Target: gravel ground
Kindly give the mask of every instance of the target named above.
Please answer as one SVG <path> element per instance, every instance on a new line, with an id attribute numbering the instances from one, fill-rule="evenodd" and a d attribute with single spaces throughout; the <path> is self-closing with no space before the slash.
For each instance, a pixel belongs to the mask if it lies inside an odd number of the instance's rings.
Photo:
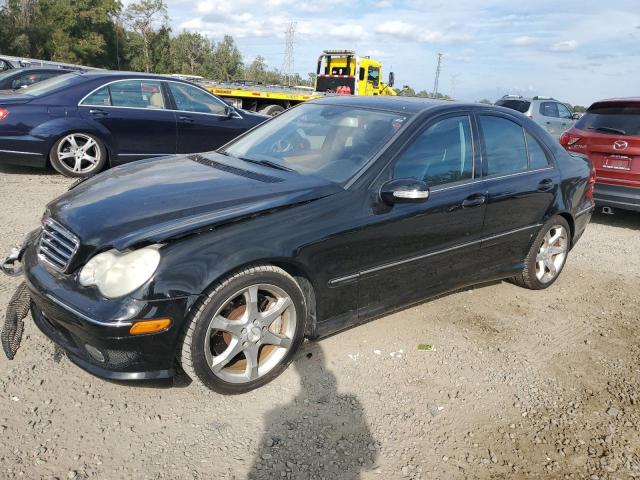
<path id="1" fill-rule="evenodd" d="M 293 365 L 272 384 L 244 396 L 226 397 L 201 391 L 181 377 L 171 384 L 117 384 L 94 378 L 73 365 L 28 320 L 21 348 L 14 361 L 0 360 L 0 478 L 118 479 L 122 478 L 325 479 L 579 478 L 602 479 L 640 478 L 640 332 L 640 215 L 620 212 L 613 216 L 596 215 L 555 286 L 543 292 L 531 292 L 503 282 L 452 294 L 350 330 L 317 343 L 306 343 Z M 3 166 L 0 170 L 0 253 L 4 253 L 38 223 L 46 202 L 64 191 L 71 181 L 49 173 Z M 4 307 L 20 280 L 0 277 L 0 308 Z M 418 343 L 434 344 L 433 351 L 417 351 Z"/>

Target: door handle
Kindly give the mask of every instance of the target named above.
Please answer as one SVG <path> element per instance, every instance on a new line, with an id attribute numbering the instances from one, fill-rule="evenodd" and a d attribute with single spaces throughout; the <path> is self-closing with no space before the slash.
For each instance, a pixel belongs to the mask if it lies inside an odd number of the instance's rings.
<path id="1" fill-rule="evenodd" d="M 546 121 L 547 126 L 548 125 L 551 125 L 551 122 L 550 121 Z"/>
<path id="2" fill-rule="evenodd" d="M 470 208 L 483 205 L 486 200 L 486 196 L 483 194 L 473 194 L 464 199 L 462 203 L 462 208 Z"/>
<path id="3" fill-rule="evenodd" d="M 90 109 L 89 112 L 91 114 L 98 117 L 103 116 L 108 116 L 108 112 L 105 111 L 101 109 Z"/>
<path id="4" fill-rule="evenodd" d="M 187 123 L 194 123 L 194 119 L 192 117 L 184 115 L 180 115 L 179 118 L 180 121 Z"/>
<path id="5" fill-rule="evenodd" d="M 554 188 L 554 184 L 553 179 L 547 178 L 548 179 L 543 179 L 538 185 L 538 191 L 543 192 L 549 191 L 553 189 Z"/>

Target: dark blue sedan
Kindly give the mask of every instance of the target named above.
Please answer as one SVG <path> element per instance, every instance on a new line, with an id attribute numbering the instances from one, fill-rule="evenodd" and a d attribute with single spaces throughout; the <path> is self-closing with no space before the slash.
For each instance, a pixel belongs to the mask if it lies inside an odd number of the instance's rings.
<path id="1" fill-rule="evenodd" d="M 72 177 L 87 177 L 109 167 L 145 158 L 180 153 L 192 153 L 210 151 L 217 148 L 243 132 L 269 118 L 234 108 L 204 89 L 188 82 L 158 75 L 118 72 L 75 72 L 49 79 L 25 88 L 14 94 L 0 96 L 0 162 L 39 167 L 50 165 L 64 175 Z"/>

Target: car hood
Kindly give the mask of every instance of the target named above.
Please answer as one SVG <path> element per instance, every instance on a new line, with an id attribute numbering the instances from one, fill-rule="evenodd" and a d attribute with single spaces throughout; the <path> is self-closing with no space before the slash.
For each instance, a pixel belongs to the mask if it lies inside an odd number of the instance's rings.
<path id="1" fill-rule="evenodd" d="M 97 250 L 112 248 L 122 250 L 139 243 L 154 243 L 276 209 L 310 201 L 342 191 L 341 186 L 322 179 L 253 164 L 215 153 L 165 157 L 141 161 L 111 169 L 79 184 L 49 204 L 46 214 L 73 232 L 79 238 L 86 256 Z"/>

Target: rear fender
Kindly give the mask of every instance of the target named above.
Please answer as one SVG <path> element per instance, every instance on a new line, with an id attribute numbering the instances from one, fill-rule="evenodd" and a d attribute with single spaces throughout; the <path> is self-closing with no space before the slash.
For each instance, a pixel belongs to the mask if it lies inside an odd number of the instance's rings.
<path id="1" fill-rule="evenodd" d="M 75 132 L 81 132 L 93 135 L 103 142 L 108 153 L 110 159 L 117 155 L 117 142 L 113 135 L 103 126 L 96 122 L 91 122 L 78 117 L 67 117 L 63 118 L 54 118 L 39 125 L 32 130 L 31 135 L 44 141 L 45 147 L 43 153 L 48 154 L 55 142 L 65 135 Z"/>

